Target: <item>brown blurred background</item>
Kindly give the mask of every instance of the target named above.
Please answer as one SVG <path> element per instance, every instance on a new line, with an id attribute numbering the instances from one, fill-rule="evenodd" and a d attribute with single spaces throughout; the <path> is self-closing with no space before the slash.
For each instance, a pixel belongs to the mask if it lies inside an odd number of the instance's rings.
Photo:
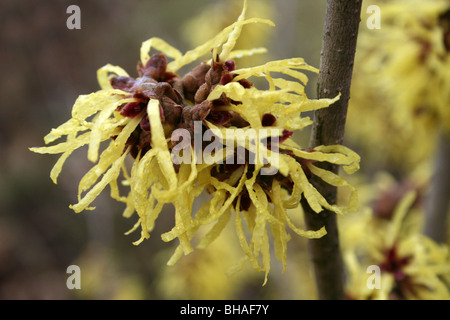
<path id="1" fill-rule="evenodd" d="M 121 216 L 123 205 L 109 199 L 107 189 L 95 203 L 97 210 L 79 214 L 73 213 L 69 207 L 76 199 L 78 181 L 91 165 L 86 159 L 86 149 L 75 152 L 65 165 L 57 186 L 50 181 L 49 172 L 58 157 L 49 155 L 38 155 L 28 151 L 29 146 L 43 146 L 43 137 L 53 128 L 69 119 L 72 106 L 77 96 L 98 90 L 96 70 L 107 63 L 122 67 L 134 76 L 141 42 L 153 36 L 161 37 L 184 52 L 193 47 L 193 40 L 186 37 L 186 23 L 204 10 L 225 1 L 201 0 L 146 0 L 120 1 L 116 0 L 64 1 L 1 0 L 0 5 L 0 67 L 1 73 L 0 106 L 0 299 L 171 299 L 155 287 L 165 262 L 156 258 L 161 251 L 174 245 L 162 242 L 159 235 L 168 228 L 163 219 L 159 222 L 150 239 L 137 246 L 131 245 L 139 234 L 123 235 L 135 223 L 135 219 L 125 219 Z M 319 63 L 325 1 L 269 0 L 270 18 L 278 25 L 263 39 L 271 54 L 265 57 L 272 59 L 300 56 L 316 68 Z M 260 277 L 239 290 L 234 298 L 279 298 L 298 299 L 285 293 L 275 277 L 264 288 Z M 81 266 L 82 290 L 69 290 L 66 286 L 66 268 L 73 263 Z M 81 10 L 81 30 L 70 30 L 66 28 L 67 6 L 77 4 Z M 315 93 L 315 77 L 311 81 L 310 90 Z M 238 16 L 230 16 L 228 23 L 232 23 Z"/>

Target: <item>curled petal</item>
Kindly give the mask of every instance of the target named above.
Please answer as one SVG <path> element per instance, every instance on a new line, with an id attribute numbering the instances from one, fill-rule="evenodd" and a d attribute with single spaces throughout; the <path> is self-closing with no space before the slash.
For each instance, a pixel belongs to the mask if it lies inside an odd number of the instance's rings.
<path id="1" fill-rule="evenodd" d="M 152 48 L 156 48 L 155 49 L 176 60 L 180 59 L 182 56 L 181 52 L 177 49 L 170 45 L 165 41 L 156 37 L 154 37 L 142 43 L 140 51 L 142 65 L 146 65 L 150 57 L 149 53 Z M 172 69 L 171 69 L 168 71 L 177 71 Z"/>
<path id="2" fill-rule="evenodd" d="M 105 90 L 109 89 L 113 89 L 111 85 L 110 80 L 115 77 L 121 76 L 125 77 L 129 77 L 128 73 L 125 70 L 118 66 L 110 65 L 112 64 L 108 64 L 103 67 L 97 70 L 97 80 L 101 88 L 101 89 Z"/>

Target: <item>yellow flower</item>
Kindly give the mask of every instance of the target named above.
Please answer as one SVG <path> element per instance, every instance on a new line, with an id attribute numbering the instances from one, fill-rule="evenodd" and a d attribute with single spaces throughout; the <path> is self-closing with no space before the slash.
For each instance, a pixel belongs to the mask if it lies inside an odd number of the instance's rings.
<path id="1" fill-rule="evenodd" d="M 450 2 L 446 0 L 396 0 L 392 1 L 368 1 L 364 6 L 376 5 L 380 7 L 381 24 L 379 29 L 369 29 L 364 26 L 360 29 L 355 65 L 354 80 L 352 84 L 352 100 L 350 101 L 348 127 L 349 137 L 367 149 L 368 157 L 378 162 L 381 156 L 385 156 L 388 163 L 400 164 L 398 169 L 408 168 L 430 158 L 433 153 L 436 134 L 442 129 L 449 133 L 450 123 Z M 378 148 L 372 148 L 375 143 Z"/>
<path id="2" fill-rule="evenodd" d="M 161 236 L 164 241 L 179 240 L 179 245 L 167 264 L 172 265 L 181 257 L 193 251 L 191 241 L 201 226 L 214 224 L 197 246 L 204 249 L 221 233 L 234 212 L 235 227 L 242 249 L 254 267 L 265 272 L 266 278 L 270 268 L 270 258 L 268 225 L 274 238 L 275 255 L 285 264 L 288 235 L 286 226 L 299 235 L 311 238 L 321 237 L 326 233 L 325 229 L 305 231 L 295 226 L 288 217 L 286 210 L 299 207 L 300 197 L 305 197 L 312 209 L 319 213 L 324 207 L 340 214 L 354 208 L 356 203 L 356 190 L 341 177 L 314 166 L 314 162 L 324 161 L 340 165 L 350 174 L 359 168 L 359 157 L 345 146 L 320 146 L 312 150 L 301 149 L 290 138 L 292 132 L 311 124 L 311 119 L 300 117 L 303 112 L 327 107 L 339 98 L 315 100 L 308 99 L 303 91 L 308 79 L 302 71 L 318 72 L 299 58 L 272 61 L 260 66 L 237 69 L 233 60 L 262 50 L 232 50 L 244 26 L 251 23 L 274 25 L 271 21 L 258 18 L 245 19 L 246 5 L 244 1 L 244 8 L 237 21 L 203 44 L 183 54 L 160 38 L 151 38 L 142 44 L 137 78 L 132 78 L 120 67 L 108 65 L 98 70 L 98 81 L 102 90 L 78 98 L 72 110 L 72 118 L 45 136 L 45 142 L 50 143 L 66 135 L 66 141 L 49 147 L 31 148 L 33 152 L 62 154 L 52 170 L 51 177 L 55 183 L 67 157 L 77 148 L 88 144 L 87 158 L 95 164 L 79 182 L 79 201 L 70 207 L 76 212 L 93 209 L 90 204 L 109 184 L 112 197 L 126 204 L 124 216 L 129 218 L 135 211 L 139 218 L 133 230 L 141 227 L 141 236 L 135 245 L 148 238 L 164 205 L 171 204 L 175 207 L 175 226 Z M 352 191 L 348 205 L 331 205 L 307 180 L 312 174 L 337 187 L 347 187 Z M 202 62 L 181 78 L 177 73 L 179 69 L 212 52 L 212 58 Z M 206 190 L 212 195 L 197 212 L 192 213 L 193 201 Z M 249 80 L 252 76 L 266 79 L 269 89 L 258 90 Z M 127 196 L 120 195 L 118 179 L 130 189 Z M 125 159 L 129 155 L 135 159 L 130 170 L 125 166 Z M 100 144 L 108 141 L 108 145 L 99 156 Z M 149 55 L 150 49 L 155 49 L 162 53 Z M 248 242 L 244 225 L 251 235 Z"/>
<path id="3" fill-rule="evenodd" d="M 182 29 L 183 39 L 185 39 L 189 45 L 195 46 L 206 41 L 211 38 L 217 33 L 228 25 L 230 20 L 234 18 L 242 9 L 242 0 L 225 0 L 227 1 L 213 2 L 204 7 L 200 12 L 183 24 Z M 271 29 L 267 28 L 261 29 L 257 25 L 246 27 L 243 31 L 236 44 L 235 49 L 255 48 L 267 45 L 271 34 Z M 273 2 L 265 0 L 250 0 L 248 14 L 254 16 L 266 17 L 272 20 L 275 10 Z M 241 59 L 240 62 L 244 65 L 259 63 L 263 63 L 266 55 L 252 55 Z M 208 24 L 208 28 L 203 27 Z"/>
<path id="4" fill-rule="evenodd" d="M 377 70 L 384 87 L 388 96 L 393 99 L 393 117 L 397 123 L 402 123 L 408 130 L 415 130 L 414 120 L 424 121 L 429 128 L 441 124 L 450 129 L 450 68 L 450 2 L 446 0 L 420 0 L 410 1 L 398 0 L 381 5 L 382 19 L 381 33 L 372 33 L 372 46 L 377 44 L 373 43 L 374 37 L 379 36 L 380 44 L 367 58 L 367 63 Z M 362 47 L 368 44 L 363 42 Z M 365 40 L 370 41 L 367 36 Z"/>
<path id="5" fill-rule="evenodd" d="M 349 272 L 349 280 L 347 284 L 347 294 L 349 298 L 356 299 L 450 299 L 450 292 L 446 283 L 449 279 L 450 273 L 450 258 L 447 246 L 438 244 L 421 234 L 421 230 L 415 226 L 411 226 L 411 222 L 405 223 L 417 196 L 416 191 L 409 191 L 399 202 L 391 219 L 387 221 L 375 215 L 369 210 L 362 212 L 357 218 L 345 223 L 343 237 L 344 258 Z M 367 271 L 369 266 L 377 266 L 381 272 L 379 282 L 379 287 L 372 287 L 369 283 L 373 275 Z M 418 223 L 418 220 L 413 218 L 413 222 Z M 359 233 L 358 230 L 365 230 Z"/>

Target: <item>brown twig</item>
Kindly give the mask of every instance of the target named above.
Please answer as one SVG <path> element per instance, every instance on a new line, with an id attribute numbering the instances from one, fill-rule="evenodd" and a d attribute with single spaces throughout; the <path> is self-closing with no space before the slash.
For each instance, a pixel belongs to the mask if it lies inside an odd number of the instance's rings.
<path id="1" fill-rule="evenodd" d="M 340 99 L 330 107 L 315 112 L 315 117 L 310 144 L 311 148 L 321 145 L 328 145 L 341 144 L 343 140 L 348 101 L 350 97 L 350 89 L 360 16 L 362 0 L 328 0 L 327 3 L 318 84 L 318 98 L 331 98 L 341 93 Z M 315 230 L 325 226 L 327 233 L 323 238 L 309 241 L 309 249 L 314 267 L 319 299 L 344 299 L 343 266 L 339 242 L 336 214 L 327 210 L 322 211 L 318 214 L 311 209 L 305 200 L 301 202 L 305 213 L 305 222 L 308 228 Z M 322 195 L 326 198 L 329 203 L 336 203 L 337 190 L 320 179 L 312 177 L 311 182 Z M 322 168 L 338 173 L 338 166 L 322 163 Z"/>
<path id="2" fill-rule="evenodd" d="M 424 234 L 439 243 L 445 243 L 447 239 L 448 218 L 450 195 L 450 137 L 444 131 L 440 135 L 437 147 L 437 152 L 435 162 L 434 173 L 430 192 L 426 201 Z"/>

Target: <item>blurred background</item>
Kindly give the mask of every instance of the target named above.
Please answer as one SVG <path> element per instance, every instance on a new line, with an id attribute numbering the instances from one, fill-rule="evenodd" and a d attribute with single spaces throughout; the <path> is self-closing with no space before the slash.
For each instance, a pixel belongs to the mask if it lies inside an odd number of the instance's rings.
<path id="1" fill-rule="evenodd" d="M 96 70 L 108 63 L 121 66 L 134 77 L 141 43 L 151 37 L 161 37 L 184 52 L 201 43 L 237 18 L 241 9 L 241 1 L 186 0 L 132 0 L 58 1 L 4 0 L 0 2 L 0 78 L 0 145 L 2 152 L 0 160 L 0 299 L 145 299 L 198 298 L 302 298 L 298 294 L 282 288 L 293 278 L 281 276 L 279 270 L 274 270 L 266 287 L 261 287 L 263 274 L 248 271 L 255 277 L 237 278 L 233 290 L 217 288 L 210 292 L 199 285 L 198 291 L 180 292 L 177 286 L 176 276 L 168 272 L 189 272 L 188 268 L 202 268 L 188 261 L 180 270 L 167 270 L 165 264 L 174 247 L 172 243 L 164 243 L 158 236 L 170 228 L 168 222 L 160 220 L 151 238 L 138 246 L 131 244 L 138 238 L 138 234 L 124 235 L 134 224 L 136 220 L 122 218 L 123 205 L 110 199 L 106 191 L 96 202 L 97 210 L 76 215 L 69 207 L 76 199 L 78 181 L 91 165 L 86 158 L 86 150 L 74 153 L 65 166 L 56 186 L 50 181 L 49 173 L 58 156 L 33 154 L 27 148 L 44 145 L 43 137 L 53 128 L 69 119 L 72 106 L 78 95 L 90 93 L 99 89 L 96 79 Z M 280 1 L 250 1 L 248 16 L 259 16 L 271 19 L 276 23 L 276 28 L 262 26 L 262 32 L 249 29 L 248 43 L 241 47 L 265 46 L 270 53 L 260 57 L 263 61 L 300 56 L 313 66 L 318 66 L 325 1 L 284 0 Z M 82 290 L 69 290 L 66 285 L 68 265 L 80 265 Z M 69 30 L 65 24 L 70 15 L 66 11 L 70 4 L 77 4 L 81 10 L 81 29 Z M 305 246 L 301 241 L 296 245 L 294 240 L 290 252 L 296 252 L 295 246 Z M 226 251 L 229 245 L 225 239 L 221 245 Z M 314 75 L 310 87 L 315 92 Z M 224 264 L 219 256 L 219 268 Z M 303 276 L 292 272 L 296 278 Z"/>

